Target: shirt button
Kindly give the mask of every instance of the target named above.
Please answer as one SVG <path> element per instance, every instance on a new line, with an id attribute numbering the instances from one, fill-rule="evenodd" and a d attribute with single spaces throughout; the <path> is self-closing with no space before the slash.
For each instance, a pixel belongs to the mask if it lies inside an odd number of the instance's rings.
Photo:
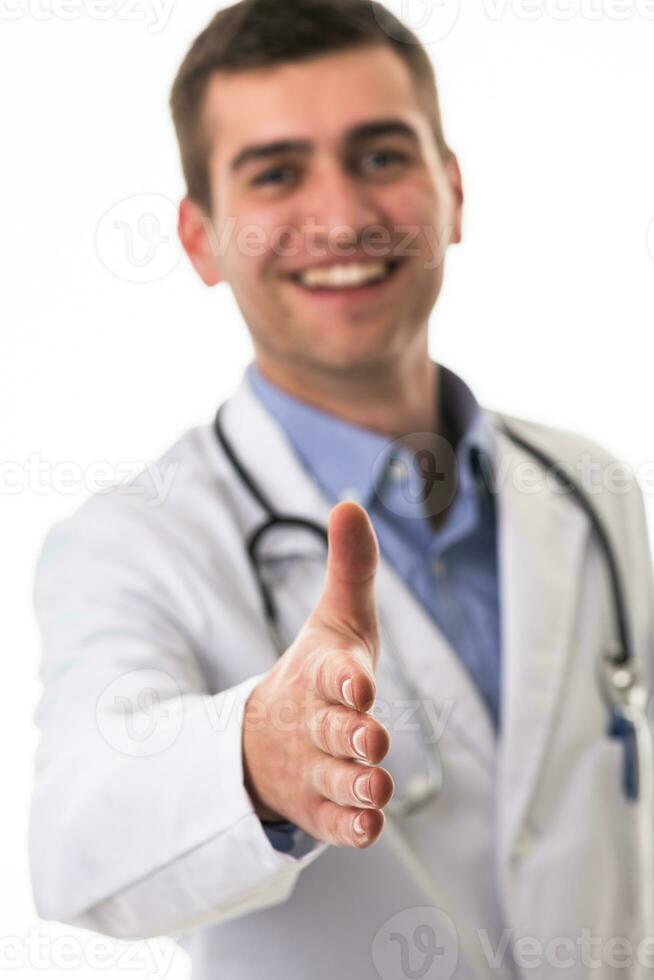
<path id="1" fill-rule="evenodd" d="M 513 863 L 519 863 L 528 858 L 532 851 L 536 840 L 535 835 L 527 829 L 520 833 L 515 842 L 511 851 L 510 856 Z"/>
<path id="2" fill-rule="evenodd" d="M 360 503 L 360 494 L 356 488 L 346 488 L 341 492 L 340 497 L 340 502 L 351 501 L 358 503 Z"/>
<path id="3" fill-rule="evenodd" d="M 402 459 L 398 457 L 395 457 L 390 460 L 389 467 L 389 473 L 390 479 L 394 482 L 401 482 L 405 476 L 406 467 Z"/>

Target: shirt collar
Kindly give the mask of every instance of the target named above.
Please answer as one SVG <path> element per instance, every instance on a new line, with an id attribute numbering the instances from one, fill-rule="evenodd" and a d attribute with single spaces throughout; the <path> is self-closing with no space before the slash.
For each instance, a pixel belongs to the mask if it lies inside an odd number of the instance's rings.
<path id="1" fill-rule="evenodd" d="M 410 458 L 410 450 L 389 437 L 337 417 L 313 406 L 287 393 L 264 377 L 253 362 L 246 368 L 246 376 L 256 395 L 281 425 L 302 462 L 331 500 L 355 499 L 369 510 L 375 494 L 375 486 L 379 486 L 393 461 L 399 457 Z M 446 415 L 459 465 L 459 483 L 463 492 L 468 491 L 476 476 L 480 464 L 492 470 L 494 451 L 494 431 L 471 390 L 459 376 L 443 365 L 438 365 L 441 411 Z"/>

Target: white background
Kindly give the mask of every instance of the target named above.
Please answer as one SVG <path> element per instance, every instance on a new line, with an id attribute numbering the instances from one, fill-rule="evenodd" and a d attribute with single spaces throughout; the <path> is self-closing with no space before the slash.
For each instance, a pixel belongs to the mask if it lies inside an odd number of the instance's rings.
<path id="1" fill-rule="evenodd" d="M 32 571 L 44 534 L 54 521 L 71 513 L 92 490 L 90 464 L 104 460 L 121 478 L 124 466 L 154 460 L 189 426 L 208 421 L 236 382 L 251 353 L 245 329 L 226 285 L 208 291 L 195 275 L 175 239 L 175 207 L 184 191 L 167 100 L 175 72 L 190 43 L 218 7 L 203 0 L 92 4 L 90 0 L 0 0 L 0 83 L 4 98 L 2 117 L 1 243 L 0 436 L 0 572 L 4 674 L 0 689 L 0 739 L 2 763 L 0 858 L 0 951 L 9 975 L 22 978 L 85 976 L 160 978 L 153 955 L 141 948 L 130 964 L 116 943 L 105 970 L 83 961 L 88 935 L 62 926 L 48 928 L 50 935 L 78 937 L 67 968 L 51 942 L 35 952 L 37 920 L 31 897 L 26 849 L 26 832 L 36 734 L 32 717 L 39 695 L 39 637 L 32 610 Z M 639 470 L 652 526 L 654 479 L 646 467 L 654 458 L 651 394 L 654 311 L 654 133 L 652 122 L 654 3 L 644 0 L 466 1 L 450 31 L 440 38 L 455 3 L 437 3 L 430 18 L 423 2 L 387 3 L 419 30 L 437 67 L 446 137 L 459 156 L 466 192 L 464 243 L 448 253 L 445 289 L 432 317 L 432 355 L 464 376 L 484 405 L 585 432 Z M 148 229 L 135 227 L 129 197 L 151 195 L 163 238 L 149 262 Z M 116 237 L 114 221 L 131 223 L 133 261 L 125 263 L 125 235 Z M 178 951 L 165 974 L 170 980 L 187 976 L 188 960 Z M 74 464 L 67 492 L 57 465 Z M 42 466 L 40 483 L 33 477 L 35 460 Z"/>

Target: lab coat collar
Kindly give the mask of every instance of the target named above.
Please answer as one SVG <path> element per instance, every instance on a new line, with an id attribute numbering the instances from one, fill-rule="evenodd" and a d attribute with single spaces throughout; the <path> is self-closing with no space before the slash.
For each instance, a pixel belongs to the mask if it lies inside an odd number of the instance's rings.
<path id="1" fill-rule="evenodd" d="M 587 516 L 567 495 L 556 491 L 551 481 L 544 481 L 536 494 L 524 480 L 525 463 L 533 469 L 533 458 L 509 439 L 499 427 L 503 416 L 482 407 L 486 419 L 494 428 L 494 488 L 498 510 L 498 554 L 501 604 L 502 724 L 498 742 L 486 707 L 454 649 L 389 563 L 381 556 L 377 580 L 378 609 L 395 644 L 402 651 L 420 695 L 452 704 L 448 728 L 490 772 L 496 774 L 500 858 L 507 859 L 526 817 L 553 730 L 572 643 L 572 633 L 579 596 L 584 548 L 590 528 Z M 332 505 L 303 468 L 280 425 L 269 415 L 244 378 L 224 407 L 223 426 L 240 459 L 278 511 L 297 515 L 325 526 Z M 265 550 L 270 558 L 316 553 L 321 547 L 311 536 L 280 532 Z M 251 499 L 239 502 L 249 510 L 246 534 L 260 523 L 263 516 Z M 529 426 L 522 433 L 536 442 Z"/>

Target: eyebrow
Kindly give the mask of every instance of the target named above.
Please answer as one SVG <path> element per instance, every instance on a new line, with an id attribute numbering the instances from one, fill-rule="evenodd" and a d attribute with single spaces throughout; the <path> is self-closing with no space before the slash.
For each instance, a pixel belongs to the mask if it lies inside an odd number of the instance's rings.
<path id="1" fill-rule="evenodd" d="M 311 141 L 303 140 L 278 140 L 273 142 L 250 145 L 239 151 L 230 164 L 230 172 L 235 173 L 249 162 L 263 160 L 286 153 L 296 153 L 309 154 L 313 149 L 314 145 Z M 376 137 L 394 135 L 403 136 L 418 145 L 419 141 L 418 134 L 412 126 L 399 119 L 382 119 L 358 125 L 347 131 L 344 140 L 345 145 L 354 145 Z"/>

